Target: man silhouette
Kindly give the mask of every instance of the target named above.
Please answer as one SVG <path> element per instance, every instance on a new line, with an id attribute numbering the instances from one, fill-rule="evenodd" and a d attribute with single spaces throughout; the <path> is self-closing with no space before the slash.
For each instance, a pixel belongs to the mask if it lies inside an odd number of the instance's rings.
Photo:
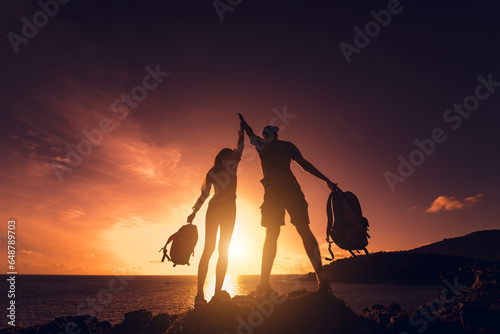
<path id="1" fill-rule="evenodd" d="M 307 254 L 316 273 L 320 292 L 330 293 L 331 289 L 323 269 L 317 241 L 309 228 L 308 204 L 298 182 L 290 169 L 291 160 L 293 160 L 306 171 L 324 181 L 332 191 L 337 185 L 331 181 L 304 158 L 296 146 L 290 142 L 278 140 L 278 127 L 270 125 L 266 126 L 263 131 L 263 138 L 256 136 L 241 114 L 238 114 L 242 127 L 249 137 L 251 144 L 255 146 L 259 154 L 264 178 L 261 181 L 265 190 L 263 203 L 261 207 L 262 220 L 260 224 L 266 228 L 266 234 L 263 251 L 260 282 L 257 291 L 257 299 L 267 299 L 272 291 L 269 282 L 271 271 L 277 250 L 277 243 L 281 226 L 284 225 L 285 210 L 289 213 L 292 223 L 301 237 Z"/>

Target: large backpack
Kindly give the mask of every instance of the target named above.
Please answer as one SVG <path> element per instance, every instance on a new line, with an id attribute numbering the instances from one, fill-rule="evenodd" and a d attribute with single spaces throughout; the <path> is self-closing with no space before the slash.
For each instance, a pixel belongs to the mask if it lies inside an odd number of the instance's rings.
<path id="1" fill-rule="evenodd" d="M 174 267 L 179 264 L 182 265 L 189 264 L 190 255 L 194 255 L 194 249 L 196 245 L 198 238 L 198 233 L 196 225 L 190 223 L 183 226 L 174 234 L 170 236 L 164 247 L 159 252 L 163 251 L 163 256 L 161 262 L 164 262 L 165 258 L 172 262 Z M 168 256 L 167 245 L 172 242 L 169 255 Z"/>
<path id="2" fill-rule="evenodd" d="M 344 192 L 340 190 L 337 186 L 329 196 L 327 203 L 327 214 L 328 218 L 327 229 L 327 238 L 326 240 L 329 244 L 329 251 L 332 257 L 325 259 L 332 261 L 334 256 L 331 250 L 332 241 L 342 249 L 347 250 L 355 257 L 357 255 L 352 251 L 357 251 L 364 250 L 367 255 L 368 253 L 367 249 L 369 234 L 367 233 L 369 224 L 367 219 L 363 217 L 359 201 L 355 195 L 350 191 Z"/>

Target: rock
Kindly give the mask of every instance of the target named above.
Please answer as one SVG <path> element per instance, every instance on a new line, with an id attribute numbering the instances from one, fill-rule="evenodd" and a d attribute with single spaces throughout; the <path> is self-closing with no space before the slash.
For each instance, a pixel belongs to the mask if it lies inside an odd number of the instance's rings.
<path id="1" fill-rule="evenodd" d="M 439 270 L 441 281 L 458 282 L 456 283 L 460 285 L 464 285 L 470 287 L 475 283 L 476 275 L 475 271 L 470 267 L 462 267 L 458 268 L 447 268 Z"/>
<path id="2" fill-rule="evenodd" d="M 315 282 L 317 281 L 317 278 L 315 273 L 313 272 L 309 272 L 309 273 L 304 275 L 299 278 L 300 281 Z"/>
<path id="3" fill-rule="evenodd" d="M 393 303 L 391 304 L 390 304 L 388 308 L 389 308 L 390 312 L 395 314 L 403 310 L 401 308 L 397 303 Z"/>
<path id="4" fill-rule="evenodd" d="M 124 314 L 124 321 L 120 324 L 113 326 L 111 333 L 124 333 L 128 333 L 132 334 L 145 332 L 146 328 L 152 319 L 152 313 L 143 309 L 135 311 Z"/>
<path id="5" fill-rule="evenodd" d="M 159 314 L 155 316 L 154 316 L 149 323 L 146 329 L 146 334 L 163 334 L 170 326 L 172 322 L 172 317 L 167 314 Z"/>
<path id="6" fill-rule="evenodd" d="M 500 295 L 500 286 L 496 278 L 497 269 L 491 269 L 474 271 L 474 277 L 470 276 L 470 268 L 455 271 L 456 276 L 447 276 L 446 293 L 442 294 L 440 300 L 436 299 L 414 310 L 407 312 L 401 310 L 397 304 L 392 304 L 386 308 L 380 305 L 374 305 L 364 311 L 362 315 L 374 320 L 378 324 L 393 333 L 407 332 L 412 333 L 416 332 L 452 334 L 471 333 L 497 333 L 500 326 L 500 304 L 498 296 Z M 466 282 L 475 282 L 471 287 L 467 287 Z M 387 325 L 387 315 L 391 316 Z"/>
<path id="7" fill-rule="evenodd" d="M 109 333 L 111 326 L 108 321 L 100 322 L 95 318 L 90 316 L 72 316 L 68 317 L 59 317 L 47 324 L 27 327 L 20 327 L 18 326 L 0 330 L 0 333 L 19 333 L 24 334 L 47 333 L 65 333 L 94 334 L 104 334 Z"/>
<path id="8" fill-rule="evenodd" d="M 373 304 L 370 308 L 372 310 L 385 310 L 386 308 L 385 306 L 377 304 Z"/>
<path id="9" fill-rule="evenodd" d="M 308 293 L 305 289 L 301 289 L 303 290 L 296 290 L 291 292 L 286 296 L 289 298 L 296 297 L 304 295 Z"/>

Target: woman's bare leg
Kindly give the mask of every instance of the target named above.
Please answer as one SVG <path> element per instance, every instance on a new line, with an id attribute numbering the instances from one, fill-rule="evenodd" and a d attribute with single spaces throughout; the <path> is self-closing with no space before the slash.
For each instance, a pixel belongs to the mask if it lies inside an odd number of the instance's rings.
<path id="1" fill-rule="evenodd" d="M 209 263 L 211 256 L 215 249 L 217 233 L 218 229 L 218 224 L 207 214 L 206 224 L 205 239 L 205 243 L 203 252 L 199 263 L 198 272 L 198 289 L 197 296 L 204 296 L 203 289 L 207 274 Z"/>

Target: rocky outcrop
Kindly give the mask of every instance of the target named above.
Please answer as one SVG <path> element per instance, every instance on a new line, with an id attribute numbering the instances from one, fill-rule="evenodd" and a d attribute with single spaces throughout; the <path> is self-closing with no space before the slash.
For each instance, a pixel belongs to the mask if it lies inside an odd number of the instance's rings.
<path id="1" fill-rule="evenodd" d="M 48 334 L 72 333 L 77 334 L 109 334 L 112 327 L 110 323 L 106 321 L 99 321 L 95 318 L 88 316 L 77 316 L 73 317 L 63 317 L 57 318 L 49 323 L 41 325 L 37 325 L 24 328 L 20 326 L 13 327 L 9 327 L 0 331 L 1 334 L 8 333 L 37 334 L 39 333 Z"/>
<path id="2" fill-rule="evenodd" d="M 471 269 L 458 269 L 454 272 L 450 271 L 442 272 L 444 285 L 440 296 L 419 308 L 409 311 L 402 310 L 396 303 L 388 306 L 374 305 L 364 310 L 361 315 L 354 313 L 342 300 L 332 295 L 326 295 L 302 290 L 292 292 L 285 296 L 274 293 L 268 300 L 256 301 L 253 295 L 235 297 L 230 300 L 214 303 L 176 315 L 161 314 L 154 316 L 146 310 L 139 310 L 125 314 L 123 322 L 114 326 L 105 321 L 101 322 L 86 316 L 59 318 L 47 324 L 23 328 L 18 327 L 1 330 L 0 334 L 7 333 L 83 333 L 113 334 L 117 333 L 152 334 L 160 333 L 177 334 L 220 333 L 250 334 L 279 333 L 287 334 L 310 333 L 342 333 L 390 334 L 413 333 L 446 334 L 479 333 L 484 334 L 497 333 L 500 326 L 500 270 L 488 269 L 475 271 Z"/>
<path id="3" fill-rule="evenodd" d="M 440 296 L 419 308 L 409 311 L 402 311 L 395 303 L 387 307 L 375 305 L 363 311 L 363 315 L 371 319 L 384 328 L 387 333 L 431 333 L 450 334 L 473 333 L 498 333 L 500 328 L 500 270 L 487 270 L 474 271 L 470 269 L 457 269 L 454 275 L 444 278 L 444 286 Z"/>
<path id="4" fill-rule="evenodd" d="M 229 301 L 211 305 L 188 312 L 176 323 L 169 333 L 189 334 L 206 333 L 255 333 L 348 333 L 352 332 L 359 333 L 376 333 L 379 329 L 376 323 L 370 319 L 356 314 L 341 300 L 332 295 L 324 295 L 303 290 L 293 292 L 286 296 L 273 295 L 269 300 L 256 301 L 251 295 L 236 297 Z"/>

